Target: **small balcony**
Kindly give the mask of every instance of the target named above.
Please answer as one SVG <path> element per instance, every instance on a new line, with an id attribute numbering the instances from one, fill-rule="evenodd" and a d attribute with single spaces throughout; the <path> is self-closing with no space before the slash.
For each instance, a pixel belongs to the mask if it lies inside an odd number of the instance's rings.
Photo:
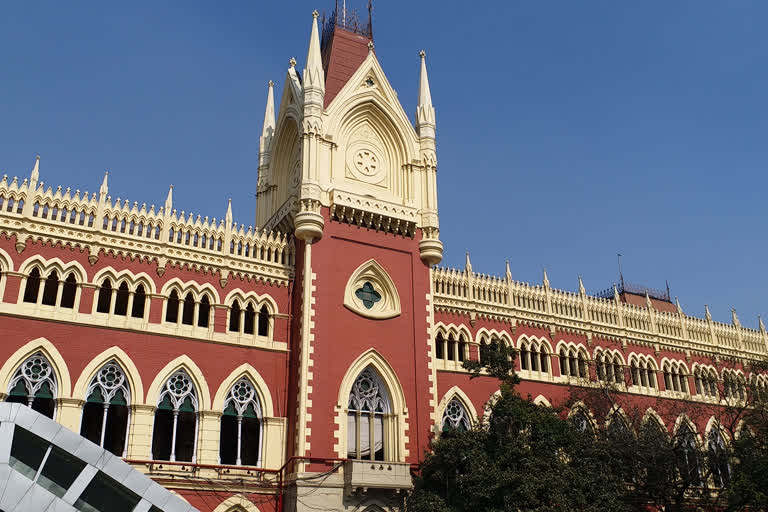
<path id="1" fill-rule="evenodd" d="M 358 492 L 366 493 L 371 489 L 406 491 L 412 489 L 412 481 L 410 471 L 410 464 L 406 463 L 363 460 L 351 460 L 344 463 L 345 490 L 348 495 Z"/>

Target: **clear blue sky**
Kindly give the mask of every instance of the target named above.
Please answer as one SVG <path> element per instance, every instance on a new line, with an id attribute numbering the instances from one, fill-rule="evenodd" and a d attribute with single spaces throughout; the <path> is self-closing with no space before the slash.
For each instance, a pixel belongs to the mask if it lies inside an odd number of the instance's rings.
<path id="1" fill-rule="evenodd" d="M 687 313 L 701 316 L 706 302 L 717 320 L 730 321 L 730 307 L 735 307 L 744 325 L 756 327 L 756 315 L 768 316 L 766 173 L 768 169 L 768 44 L 765 29 L 768 5 L 764 0 L 635 2 L 597 1 L 426 2 L 379 0 L 375 3 L 374 28 L 377 55 L 410 116 L 414 113 L 418 82 L 418 50 L 425 48 L 437 118 L 441 235 L 446 247 L 444 264 L 463 267 L 465 251 L 470 249 L 474 270 L 503 276 L 505 258 L 510 260 L 514 279 L 539 282 L 545 265 L 553 286 L 574 290 L 580 273 L 589 292 L 608 287 L 617 277 L 616 252 L 623 253 L 626 280 L 661 288 L 667 278 Z M 221 218 L 231 196 L 237 221 L 253 223 L 258 145 L 268 79 L 282 87 L 289 58 L 295 56 L 303 68 L 313 8 L 330 10 L 334 0 L 275 2 L 236 0 L 224 2 L 173 1 L 155 2 L 0 2 L 0 173 L 26 176 L 39 153 L 43 181 L 96 192 L 104 171 L 109 168 L 111 196 L 161 205 L 172 182 L 177 209 Z M 363 7 L 365 0 L 347 0 Z"/>

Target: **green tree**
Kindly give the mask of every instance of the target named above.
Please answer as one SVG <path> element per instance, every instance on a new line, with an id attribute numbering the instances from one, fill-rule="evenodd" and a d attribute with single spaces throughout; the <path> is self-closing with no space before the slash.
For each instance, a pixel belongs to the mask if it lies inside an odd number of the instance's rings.
<path id="1" fill-rule="evenodd" d="M 520 396 L 513 387 L 519 381 L 513 370 L 514 353 L 500 341 L 481 347 L 481 363 L 470 361 L 465 363 L 474 378 L 484 375 L 496 376 L 501 382 L 499 399 L 489 405 L 487 420 L 469 431 L 445 431 L 432 445 L 432 450 L 422 465 L 415 489 L 407 501 L 409 512 L 488 511 L 585 511 L 605 512 L 628 510 L 624 502 L 625 485 L 614 471 L 607 444 L 601 441 L 588 431 L 581 431 L 570 422 L 564 421 L 551 409 L 538 406 Z"/>

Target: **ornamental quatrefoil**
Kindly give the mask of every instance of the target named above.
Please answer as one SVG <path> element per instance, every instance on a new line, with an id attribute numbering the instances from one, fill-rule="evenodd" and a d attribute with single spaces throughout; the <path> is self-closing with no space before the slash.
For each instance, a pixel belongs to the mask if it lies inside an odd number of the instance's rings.
<path id="1" fill-rule="evenodd" d="M 381 301 L 381 295 L 379 292 L 375 291 L 373 286 L 370 282 L 366 281 L 361 288 L 357 289 L 355 292 L 356 297 L 360 299 L 363 303 L 366 309 L 371 309 L 375 303 Z"/>

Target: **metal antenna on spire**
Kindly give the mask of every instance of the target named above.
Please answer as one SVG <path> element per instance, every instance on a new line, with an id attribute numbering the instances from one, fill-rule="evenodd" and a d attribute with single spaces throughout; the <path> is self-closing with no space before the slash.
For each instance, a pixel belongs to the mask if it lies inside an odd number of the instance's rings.
<path id="1" fill-rule="evenodd" d="M 624 288 L 624 281 L 622 269 L 622 262 L 621 257 L 622 259 L 622 254 L 617 252 L 618 264 L 620 278 L 620 282 L 622 287 L 622 291 Z"/>

